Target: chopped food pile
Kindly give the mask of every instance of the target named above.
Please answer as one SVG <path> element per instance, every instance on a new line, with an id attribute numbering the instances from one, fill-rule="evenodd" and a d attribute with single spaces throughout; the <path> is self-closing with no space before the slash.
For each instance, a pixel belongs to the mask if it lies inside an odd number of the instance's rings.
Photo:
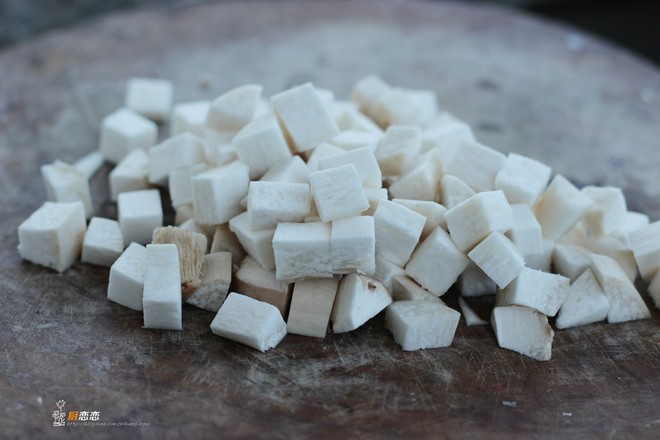
<path id="1" fill-rule="evenodd" d="M 261 85 L 242 85 L 212 100 L 173 104 L 173 84 L 163 79 L 135 78 L 128 80 L 125 105 L 102 119 L 99 150 L 71 164 L 59 161 L 40 167 L 49 199 L 18 227 L 19 251 L 24 259 L 63 273 L 76 261 L 110 267 L 107 295 L 111 301 L 143 313 L 144 328 L 182 330 L 182 302 L 216 313 L 210 327 L 213 333 L 263 351 L 277 346 L 287 333 L 325 338 L 329 327 L 335 333 L 351 332 L 384 310 L 385 326 L 404 351 L 451 346 L 461 315 L 440 299 L 454 284 L 460 292 L 459 305 L 467 326 L 488 324 L 469 307 L 464 297 L 496 295 L 490 321 L 499 346 L 539 360 L 550 360 L 554 335 L 548 316 L 558 330 L 603 321 L 614 323 L 650 318 L 650 312 L 633 283 L 639 272 L 656 306 L 660 306 L 660 223 L 641 213 L 628 211 L 621 188 L 588 186 L 581 189 L 543 163 L 515 153 L 504 154 L 478 142 L 468 124 L 438 106 L 435 92 L 394 87 L 371 75 L 355 83 L 349 100 L 337 100 L 332 92 L 305 83 L 264 99 Z M 109 194 L 91 195 L 89 181 L 105 162 L 115 165 L 109 177 Z M 94 217 L 93 197 L 117 201 L 117 219 Z M 176 215 L 174 225 L 164 225 L 163 191 L 167 191 Z M 169 121 L 170 136 L 158 144 L 160 122 Z"/>

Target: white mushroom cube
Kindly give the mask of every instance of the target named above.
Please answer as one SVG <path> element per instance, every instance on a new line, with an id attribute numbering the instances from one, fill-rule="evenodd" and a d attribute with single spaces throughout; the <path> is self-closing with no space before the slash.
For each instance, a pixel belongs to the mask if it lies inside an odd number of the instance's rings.
<path id="1" fill-rule="evenodd" d="M 377 149 L 375 154 L 383 174 L 387 176 L 392 175 L 401 175 L 409 170 L 421 149 L 420 128 L 415 126 L 390 126 L 386 131 L 385 135 Z"/>
<path id="2" fill-rule="evenodd" d="M 447 212 L 447 208 L 440 204 L 433 201 L 425 200 L 417 200 L 398 198 L 393 198 L 392 202 L 402 205 L 413 211 L 423 215 L 426 219 L 421 235 L 422 240 L 428 236 L 436 227 L 440 227 L 446 229 L 447 225 L 443 215 Z"/>
<path id="3" fill-rule="evenodd" d="M 285 182 L 296 183 L 309 183 L 309 174 L 310 170 L 301 157 L 296 155 L 280 161 L 276 163 L 261 177 L 261 181 Z"/>
<path id="4" fill-rule="evenodd" d="M 338 274 L 357 272 L 369 275 L 373 275 L 375 271 L 375 245 L 376 241 L 375 232 L 374 218 L 370 216 L 357 216 L 336 220 L 331 223 L 331 265 L 333 273 Z"/>
<path id="5" fill-rule="evenodd" d="M 45 202 L 42 206 L 31 214 L 18 228 L 19 243 L 18 250 L 22 258 L 37 264 L 62 272 L 69 268 L 79 256 L 81 252 L 86 229 L 86 223 L 84 209 L 81 202 L 61 203 Z"/>
<path id="6" fill-rule="evenodd" d="M 147 255 L 146 247 L 134 242 L 128 246 L 117 260 L 112 265 L 110 269 L 107 298 L 116 303 L 137 311 L 143 311 L 143 295 Z"/>
<path id="7" fill-rule="evenodd" d="M 512 228 L 506 234 L 521 252 L 524 256 L 531 255 L 536 255 L 543 252 L 543 239 L 541 227 L 528 205 L 524 204 L 512 204 L 511 207 L 513 215 L 513 221 Z"/>
<path id="8" fill-rule="evenodd" d="M 152 236 L 153 230 L 163 225 L 163 213 L 160 195 L 158 190 L 153 189 L 119 193 L 118 198 L 118 220 L 121 228 L 125 247 L 132 242 L 136 242 L 142 244 L 150 243 Z"/>
<path id="9" fill-rule="evenodd" d="M 102 153 L 100 151 L 96 150 L 78 159 L 73 163 L 73 167 L 80 171 L 84 173 L 84 174 L 88 180 L 92 178 L 100 169 L 103 166 L 104 160 Z"/>
<path id="10" fill-rule="evenodd" d="M 291 153 L 276 117 L 271 112 L 254 120 L 248 124 L 233 138 L 232 143 L 235 146 L 238 159 L 249 167 L 250 171 L 250 178 L 255 179 L 260 177 L 266 173 L 272 166 L 291 157 Z"/>
<path id="11" fill-rule="evenodd" d="M 394 277 L 399 276 L 405 276 L 405 270 L 401 267 L 377 255 L 376 256 L 376 267 L 374 275 L 374 278 L 383 284 L 389 293 L 393 291 L 393 281 Z"/>
<path id="12" fill-rule="evenodd" d="M 440 197 L 443 205 L 448 209 L 452 209 L 459 204 L 475 195 L 476 193 L 470 186 L 457 177 L 452 175 L 444 175 L 440 182 Z"/>
<path id="13" fill-rule="evenodd" d="M 236 132 L 240 130 L 253 119 L 260 100 L 263 87 L 260 85 L 248 84 L 232 89 L 215 99 L 211 104 L 208 111 L 205 122 L 206 126 L 219 132 Z"/>
<path id="14" fill-rule="evenodd" d="M 513 212 L 502 190 L 479 193 L 450 209 L 445 214 L 445 219 L 452 239 L 459 249 L 464 252 L 468 252 L 492 232 L 499 232 L 503 233 L 511 229 L 513 222 Z"/>
<path id="15" fill-rule="evenodd" d="M 478 266 L 474 262 L 470 262 L 466 269 L 461 274 L 458 279 L 457 286 L 462 296 L 467 297 L 471 297 L 489 295 L 494 295 L 497 291 L 497 286 L 495 282 Z"/>
<path id="16" fill-rule="evenodd" d="M 591 258 L 592 252 L 580 246 L 572 245 L 564 243 L 555 243 L 552 259 L 552 263 L 556 273 L 560 274 L 574 281 L 588 269 L 591 265 Z"/>
<path id="17" fill-rule="evenodd" d="M 335 145 L 347 151 L 364 148 L 373 153 L 376 149 L 383 137 L 382 131 L 378 127 L 378 131 L 362 131 L 349 129 L 341 132 L 336 136 L 329 140 L 328 143 Z"/>
<path id="18" fill-rule="evenodd" d="M 282 222 L 302 222 L 310 212 L 312 201 L 309 184 L 301 183 L 271 182 L 252 181 L 249 185 L 247 210 L 252 230 L 272 229 Z"/>
<path id="19" fill-rule="evenodd" d="M 358 215 L 370 207 L 362 183 L 354 165 L 350 164 L 342 166 L 319 171 L 311 172 L 309 176 L 312 195 L 322 221 L 327 222 L 347 217 Z"/>
<path id="20" fill-rule="evenodd" d="M 535 206 L 535 214 L 542 228 L 544 237 L 548 239 L 555 240 L 567 233 L 572 228 L 573 228 L 589 209 L 593 203 L 591 199 L 579 190 L 562 175 L 556 175 L 544 193 L 538 200 Z"/>
<path id="21" fill-rule="evenodd" d="M 260 301 L 263 301 L 276 307 L 282 316 L 285 317 L 289 306 L 291 298 L 291 285 L 287 282 L 276 279 L 275 271 L 265 269 L 255 260 L 248 255 L 241 263 L 239 268 L 235 275 L 234 284 L 234 289 L 239 290 L 245 295 Z"/>
<path id="22" fill-rule="evenodd" d="M 371 75 L 358 81 L 353 87 L 351 94 L 351 100 L 357 104 L 362 112 L 372 117 L 380 99 L 391 90 L 391 87 L 381 79 L 375 76 Z"/>
<path id="23" fill-rule="evenodd" d="M 555 242 L 551 240 L 547 240 L 543 239 L 543 250 L 541 253 L 533 255 L 526 255 L 525 258 L 526 265 L 531 268 L 547 272 L 551 271 L 552 258 L 555 245 Z"/>
<path id="24" fill-rule="evenodd" d="M 196 101 L 181 103 L 174 105 L 171 117 L 170 126 L 170 135 L 174 136 L 185 132 L 189 132 L 195 135 L 204 138 L 206 129 L 205 126 L 206 117 L 210 106 L 210 102 L 205 100 Z"/>
<path id="25" fill-rule="evenodd" d="M 131 151 L 138 148 L 146 149 L 152 146 L 156 143 L 158 130 L 154 122 L 127 108 L 121 108 L 106 116 L 103 120 L 101 125 L 100 142 L 100 150 L 106 161 L 113 163 L 118 163 Z"/>
<path id="26" fill-rule="evenodd" d="M 325 142 L 323 142 L 316 147 L 312 150 L 305 153 L 307 160 L 307 166 L 310 172 L 319 171 L 320 169 L 320 162 L 323 158 L 335 155 L 342 154 L 346 152 L 345 150 L 335 145 Z"/>
<path id="27" fill-rule="evenodd" d="M 182 305 L 181 282 L 178 251 L 176 244 L 149 244 L 146 248 L 147 253 L 143 297 L 144 328 L 182 330 Z"/>
<path id="28" fill-rule="evenodd" d="M 629 234 L 629 241 L 642 278 L 648 281 L 657 273 L 660 266 L 660 221 L 656 221 L 643 228 L 635 230 Z"/>
<path id="29" fill-rule="evenodd" d="M 385 188 L 364 188 L 365 194 L 369 203 L 369 207 L 366 211 L 362 212 L 362 215 L 367 216 L 372 216 L 374 215 L 380 201 L 388 199 L 388 190 Z"/>
<path id="30" fill-rule="evenodd" d="M 525 266 L 523 257 L 519 250 L 509 239 L 499 232 L 493 232 L 470 251 L 468 257 L 501 288 L 505 287 L 518 276 Z"/>
<path id="31" fill-rule="evenodd" d="M 354 165 L 364 187 L 380 188 L 382 185 L 382 178 L 381 171 L 373 151 L 368 147 L 363 147 L 341 153 L 324 157 L 319 160 L 319 166 L 321 170 L 352 164 Z"/>
<path id="32" fill-rule="evenodd" d="M 203 257 L 202 276 L 200 284 L 186 301 L 187 303 L 200 308 L 215 312 L 218 311 L 227 296 L 231 282 L 232 266 L 232 254 L 228 252 L 216 252 L 218 253 L 208 254 Z"/>
<path id="33" fill-rule="evenodd" d="M 547 316 L 555 316 L 568 295 L 570 286 L 570 280 L 563 276 L 544 272 L 528 268 L 524 268 L 518 277 L 505 288 L 498 292 L 496 305 L 500 306 L 517 305 L 530 307 L 535 309 Z"/>
<path id="34" fill-rule="evenodd" d="M 311 277 L 332 277 L 331 244 L 331 224 L 317 222 L 315 223 L 280 223 L 276 228 L 272 243 L 275 258 L 276 276 L 278 280 L 293 280 Z"/>
<path id="35" fill-rule="evenodd" d="M 307 151 L 335 136 L 340 132 L 336 123 L 321 100 L 314 87 L 310 82 L 275 95 L 271 97 L 271 104 L 278 117 L 283 123 L 292 139 L 297 151 Z"/>
<path id="36" fill-rule="evenodd" d="M 552 343 L 554 333 L 548 322 L 547 317 L 533 309 L 528 307 L 513 305 L 515 306 L 495 307 L 492 312 L 491 323 L 497 338 L 500 347 L 514 351 L 539 361 L 546 361 L 551 359 Z"/>
<path id="37" fill-rule="evenodd" d="M 396 301 L 389 305 L 386 311 L 385 326 L 392 334 L 396 342 L 401 346 L 404 351 L 412 351 L 421 349 L 447 347 L 452 343 L 460 317 L 460 313 L 440 303 L 415 301 Z"/>
<path id="38" fill-rule="evenodd" d="M 287 333 L 287 326 L 277 308 L 268 303 L 262 302 L 238 293 L 231 292 L 211 323 L 211 329 L 214 334 L 240 343 L 251 347 L 263 352 L 278 345 Z"/>
<path id="39" fill-rule="evenodd" d="M 122 234 L 120 226 L 117 221 L 105 218 L 93 217 L 90 222 L 86 232 L 83 244 L 81 262 L 86 263 L 109 267 L 117 260 L 122 253 L 124 246 Z"/>
<path id="40" fill-rule="evenodd" d="M 392 277 L 392 296 L 394 301 L 420 301 L 435 302 L 445 304 L 442 300 L 417 284 L 414 280 L 404 275 L 397 275 Z"/>
<path id="41" fill-rule="evenodd" d="M 422 215 L 402 205 L 386 200 L 381 200 L 374 215 L 376 236 L 376 254 L 381 257 L 386 259 L 399 266 L 404 266 L 409 259 L 419 240 L 427 219 Z"/>
<path id="42" fill-rule="evenodd" d="M 627 210 L 625 198 L 621 189 L 614 187 L 606 187 L 586 186 L 580 191 L 585 195 L 591 199 L 593 203 L 585 215 L 583 220 L 587 228 L 593 233 L 597 235 L 609 235 L 614 233 L 623 227 L 626 221 Z"/>
<path id="43" fill-rule="evenodd" d="M 192 178 L 194 217 L 196 222 L 202 224 L 216 225 L 225 223 L 243 211 L 240 202 L 248 193 L 250 179 L 248 166 L 240 162 L 234 162 L 222 167 L 213 169 L 197 175 Z"/>
<path id="44" fill-rule="evenodd" d="M 634 231 L 645 227 L 650 224 L 650 219 L 648 215 L 638 212 L 628 211 L 625 216 L 624 223 L 620 229 L 612 234 L 614 237 L 618 238 L 630 248 L 632 248 L 629 238 L 629 234 Z"/>
<path id="45" fill-rule="evenodd" d="M 326 334 L 329 321 L 338 288 L 339 278 L 329 278 L 327 279 L 318 279 L 302 280 L 295 283 L 293 290 L 291 303 L 287 323 L 287 333 L 298 334 L 313 337 L 324 338 Z"/>
<path id="46" fill-rule="evenodd" d="M 245 212 L 233 218 L 229 222 L 229 231 L 235 234 L 245 252 L 258 262 L 261 266 L 267 270 L 273 270 L 275 267 L 275 260 L 272 243 L 275 232 L 275 229 L 257 230 L 252 230 L 250 226 L 249 213 Z"/>
<path id="47" fill-rule="evenodd" d="M 48 200 L 56 202 L 73 202 L 78 201 L 82 202 L 85 210 L 86 218 L 90 218 L 93 214 L 93 207 L 88 179 L 85 173 L 70 165 L 58 160 L 53 163 L 41 166 L 41 172 L 48 196 Z"/>
<path id="48" fill-rule="evenodd" d="M 142 148 L 133 150 L 125 156 L 111 172 L 109 177 L 111 200 L 116 201 L 119 193 L 132 191 L 136 191 L 150 188 L 148 180 L 149 154 Z"/>
<path id="49" fill-rule="evenodd" d="M 189 133 L 182 133 L 168 139 L 161 143 L 149 149 L 149 182 L 153 184 L 167 185 L 170 172 L 179 168 L 205 162 L 204 144 L 201 139 Z"/>
<path id="50" fill-rule="evenodd" d="M 179 168 L 178 168 L 170 172 L 168 180 L 169 191 L 173 207 L 177 208 L 187 204 L 192 208 L 193 199 L 192 184 L 192 177 L 207 171 L 207 165 L 204 163 L 199 163 Z M 191 216 L 193 215 L 191 211 Z"/>
<path id="51" fill-rule="evenodd" d="M 612 258 L 616 261 L 627 276 L 633 283 L 636 278 L 638 271 L 636 261 L 633 253 L 627 244 L 622 240 L 613 236 L 592 236 L 588 244 L 588 248 L 595 254 L 599 254 L 608 256 Z"/>
<path id="52" fill-rule="evenodd" d="M 147 78 L 130 78 L 127 83 L 127 87 L 125 101 L 125 106 L 150 119 L 156 121 L 164 121 L 168 119 L 173 97 L 173 87 L 171 82 L 163 79 Z"/>
<path id="53" fill-rule="evenodd" d="M 602 255 L 593 255 L 591 268 L 597 280 L 609 302 L 609 310 L 607 316 L 608 323 L 616 323 L 651 318 L 650 312 L 644 301 L 633 284 L 615 260 L 609 257 Z"/>
<path id="54" fill-rule="evenodd" d="M 450 174 L 455 176 L 477 191 L 493 191 L 495 184 L 495 179 L 497 174 L 504 164 L 505 160 L 505 155 L 491 148 L 473 141 L 462 141 L 451 155 L 443 160 L 443 170 L 444 174 Z"/>
<path id="55" fill-rule="evenodd" d="M 532 207 L 545 189 L 549 181 L 552 172 L 550 167 L 540 162 L 527 157 L 514 153 L 510 153 L 507 157 L 495 178 L 495 188 L 503 191 L 510 203 L 515 204 L 524 204 Z"/>
<path id="56" fill-rule="evenodd" d="M 384 286 L 378 281 L 370 277 L 355 273 L 343 277 L 340 282 L 335 303 L 331 315 L 333 333 L 343 333 L 354 330 L 358 328 L 387 307 L 392 301 L 390 294 Z"/>
<path id="57" fill-rule="evenodd" d="M 604 320 L 607 316 L 609 308 L 609 302 L 593 273 L 590 269 L 586 269 L 575 281 L 571 286 L 567 297 L 558 314 L 555 324 L 558 329 L 573 327 L 598 322 Z"/>
<path id="58" fill-rule="evenodd" d="M 432 161 L 424 161 L 410 170 L 391 184 L 389 190 L 393 197 L 432 201 L 435 200 L 439 183 L 437 167 Z"/>
<path id="59" fill-rule="evenodd" d="M 442 228 L 437 228 L 416 249 L 405 268 L 405 272 L 423 287 L 439 297 L 447 291 L 469 264 L 468 258 L 458 249 L 449 236 Z"/>

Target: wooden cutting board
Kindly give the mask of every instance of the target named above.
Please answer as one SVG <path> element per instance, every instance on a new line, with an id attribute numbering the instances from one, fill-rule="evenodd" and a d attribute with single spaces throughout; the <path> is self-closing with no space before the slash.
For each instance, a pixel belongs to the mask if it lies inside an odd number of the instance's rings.
<path id="1" fill-rule="evenodd" d="M 543 364 L 498 347 L 489 326 L 468 327 L 461 321 L 451 348 L 403 353 L 385 330 L 380 316 L 356 331 L 320 340 L 291 335 L 267 355 L 210 334 L 211 313 L 184 306 L 184 332 L 142 330 L 142 316 L 106 300 L 107 269 L 77 263 L 62 275 L 22 261 L 17 252 L 17 226 L 46 199 L 38 167 L 59 158 L 69 162 L 97 148 L 100 118 L 122 104 L 125 81 L 130 76 L 162 76 L 175 82 L 175 101 L 211 98 L 242 83 L 263 83 L 268 94 L 308 80 L 346 97 L 354 81 L 373 72 L 395 85 L 436 90 L 442 105 L 472 124 L 480 141 L 504 151 L 521 152 L 541 160 L 579 184 L 609 184 L 623 187 L 630 207 L 660 219 L 660 72 L 652 65 L 579 32 L 504 9 L 439 2 L 260 2 L 254 1 L 121 13 L 68 30 L 50 33 L 0 53 L 0 221 L 3 244 L 0 248 L 0 400 L 3 411 L 1 438 L 117 438 L 131 436 L 150 438 L 375 438 L 424 437 L 657 438 L 660 431 L 660 315 L 655 309 L 651 320 L 616 325 L 598 324 L 556 332 L 552 360 Z M 99 421 L 145 423 L 145 427 L 52 427 L 52 414 L 61 398 L 69 411 L 99 411 Z M 117 207 L 108 201 L 107 167 L 91 181 L 97 215 L 115 217 Z M 471 303 L 486 318 L 492 298 Z M 449 292 L 446 301 L 456 307 L 456 292 Z"/>

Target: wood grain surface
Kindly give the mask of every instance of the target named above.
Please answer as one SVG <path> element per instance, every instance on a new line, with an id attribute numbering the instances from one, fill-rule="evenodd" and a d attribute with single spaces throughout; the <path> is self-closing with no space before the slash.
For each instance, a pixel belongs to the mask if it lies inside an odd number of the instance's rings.
<path id="1" fill-rule="evenodd" d="M 384 329 L 381 315 L 353 333 L 314 339 L 289 334 L 277 348 L 265 354 L 210 334 L 213 313 L 184 306 L 184 332 L 142 330 L 142 315 L 106 300 L 108 269 L 78 263 L 62 275 L 20 260 L 17 250 L 17 226 L 46 199 L 38 167 L 59 158 L 69 162 L 97 148 L 100 118 L 122 104 L 125 81 L 130 76 L 161 76 L 174 81 L 176 101 L 212 98 L 236 84 L 262 82 L 268 95 L 308 79 L 345 97 L 356 79 L 374 72 L 393 84 L 436 90 L 442 105 L 474 125 L 478 139 L 503 151 L 521 152 L 542 160 L 578 184 L 611 184 L 623 187 L 630 207 L 660 219 L 660 72 L 653 66 L 579 32 L 503 9 L 438 2 L 254 2 L 219 3 L 182 9 L 157 9 L 119 14 L 66 31 L 53 32 L 0 53 L 0 345 L 0 437 L 5 438 L 448 438 L 658 438 L 660 431 L 660 314 L 655 309 L 651 320 L 614 325 L 598 324 L 556 332 L 552 360 L 543 364 L 498 347 L 490 327 L 459 326 L 451 348 L 404 353 Z M 51 414 L 60 398 L 66 401 L 66 410 L 99 411 L 101 422 L 146 422 L 145 427 L 53 427 Z M 106 167 L 91 181 L 96 215 L 115 217 L 117 208 L 109 201 Z M 482 316 L 487 316 L 492 298 L 471 301 Z M 447 303 L 456 307 L 456 292 L 447 293 Z"/>

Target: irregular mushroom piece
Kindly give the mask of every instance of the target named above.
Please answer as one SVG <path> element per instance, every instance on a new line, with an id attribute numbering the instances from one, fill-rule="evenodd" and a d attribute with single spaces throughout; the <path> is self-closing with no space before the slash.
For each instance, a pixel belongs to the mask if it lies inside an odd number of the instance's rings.
<path id="1" fill-rule="evenodd" d="M 168 226 L 154 229 L 152 239 L 152 244 L 175 244 L 177 248 L 179 260 L 181 287 L 183 294 L 184 302 L 202 282 L 202 268 L 207 247 L 207 239 L 205 235 L 176 227 Z"/>
<path id="2" fill-rule="evenodd" d="M 287 333 L 287 326 L 277 308 L 272 305 L 232 291 L 228 296 L 210 325 L 213 334 L 244 344 L 263 352 L 278 345 Z"/>
<path id="3" fill-rule="evenodd" d="M 551 359 L 552 344 L 554 333 L 549 324 L 546 316 L 531 308 L 523 306 L 513 305 L 503 307 L 499 306 L 494 308 L 491 317 L 491 324 L 496 335 L 500 347 L 511 350 L 540 361 L 546 361 Z"/>
<path id="4" fill-rule="evenodd" d="M 555 324 L 558 329 L 562 329 L 598 322 L 604 320 L 607 316 L 609 308 L 609 302 L 593 273 L 588 267 L 575 281 L 571 286 L 567 297 L 558 314 Z"/>
<path id="5" fill-rule="evenodd" d="M 458 300 L 460 309 L 462 314 L 465 319 L 467 326 L 486 325 L 488 324 L 488 322 L 480 318 L 461 296 Z"/>
<path id="6" fill-rule="evenodd" d="M 267 270 L 271 270 L 275 269 L 275 259 L 273 245 L 273 238 L 275 233 L 275 229 L 268 229 L 255 231 L 250 228 L 249 217 L 249 213 L 245 212 L 229 220 L 228 229 L 236 236 L 243 250 Z M 233 248 L 233 244 L 229 241 L 228 245 L 231 245 L 235 252 L 239 253 L 238 249 Z M 226 238 L 231 241 L 231 236 Z"/>
<path id="7" fill-rule="evenodd" d="M 205 255 L 203 259 L 202 272 L 202 277 L 199 285 L 186 301 L 187 303 L 210 311 L 217 312 L 226 298 L 231 283 L 232 265 L 232 254 L 228 252 L 217 252 L 217 253 Z"/>
<path id="8" fill-rule="evenodd" d="M 406 351 L 412 351 L 421 349 L 447 347 L 451 345 L 460 317 L 460 313 L 440 303 L 434 302 L 412 301 L 395 301 L 386 308 L 385 326 L 392 334 L 396 342 Z"/>
<path id="9" fill-rule="evenodd" d="M 645 227 L 635 230 L 629 234 L 630 247 L 631 247 L 641 275 L 644 280 L 650 281 L 660 268 L 660 221 L 656 221 Z"/>
<path id="10" fill-rule="evenodd" d="M 379 281 L 384 285 L 388 292 L 393 292 L 393 278 L 400 275 L 403 276 L 406 274 L 404 269 L 401 267 L 377 255 L 376 256 L 376 267 L 375 271 L 374 278 Z"/>
<path id="11" fill-rule="evenodd" d="M 432 294 L 420 286 L 412 279 L 404 275 L 396 275 L 392 277 L 392 296 L 394 301 L 424 301 L 444 303 L 440 298 Z"/>
<path id="12" fill-rule="evenodd" d="M 609 257 L 602 255 L 593 255 L 591 268 L 597 280 L 609 302 L 609 310 L 607 316 L 608 323 L 616 323 L 642 319 L 646 319 L 651 317 L 650 312 L 644 301 L 628 277 L 615 260 Z"/>
<path id="13" fill-rule="evenodd" d="M 471 260 L 469 264 L 461 274 L 458 279 L 457 286 L 462 296 L 467 297 L 490 295 L 496 294 L 497 290 L 497 286 L 495 282 L 474 263 Z"/>
<path id="14" fill-rule="evenodd" d="M 344 333 L 356 329 L 383 310 L 392 302 L 392 298 L 386 288 L 378 281 L 370 277 L 354 273 L 343 277 L 339 285 L 336 299 L 331 316 L 333 333 Z"/>

